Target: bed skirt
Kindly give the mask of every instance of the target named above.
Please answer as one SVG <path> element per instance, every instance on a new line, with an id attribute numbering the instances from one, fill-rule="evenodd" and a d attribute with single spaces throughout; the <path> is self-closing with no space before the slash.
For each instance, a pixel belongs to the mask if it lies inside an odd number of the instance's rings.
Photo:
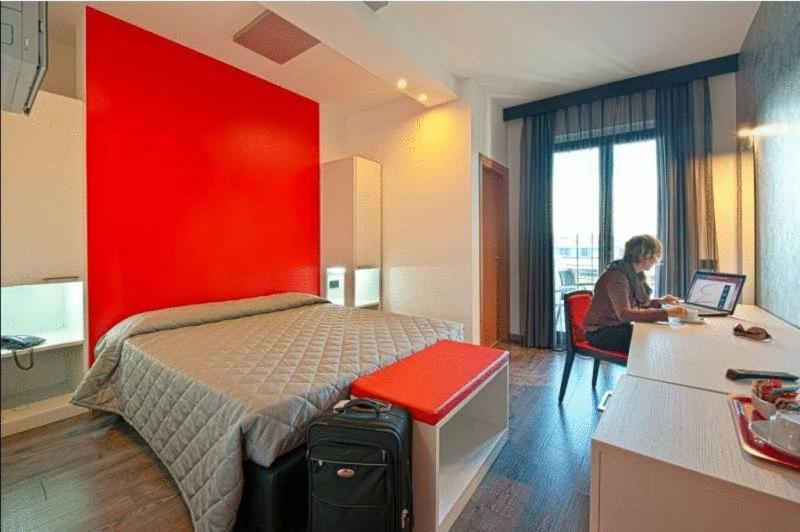
<path id="1" fill-rule="evenodd" d="M 307 530 L 308 484 L 306 461 L 306 446 L 302 445 L 275 460 L 271 466 L 266 468 L 248 460 L 244 464 L 244 488 L 235 526 L 235 530 L 245 532 L 299 532 Z"/>

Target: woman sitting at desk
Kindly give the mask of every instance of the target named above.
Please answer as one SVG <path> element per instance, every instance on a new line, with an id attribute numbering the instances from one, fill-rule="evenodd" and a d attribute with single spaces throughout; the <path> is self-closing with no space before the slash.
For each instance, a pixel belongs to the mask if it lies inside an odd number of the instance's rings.
<path id="1" fill-rule="evenodd" d="M 584 320 L 585 335 L 590 344 L 598 348 L 627 353 L 629 350 L 633 327 L 632 322 L 648 322 L 665 321 L 670 317 L 685 317 L 686 311 L 683 307 L 677 306 L 667 309 L 661 309 L 662 304 L 673 304 L 679 301 L 675 296 L 668 295 L 660 299 L 650 299 L 652 290 L 647 283 L 644 272 L 649 270 L 661 260 L 663 246 L 658 239 L 649 235 L 639 235 L 632 238 L 625 243 L 624 258 L 611 263 L 597 281 L 593 298 Z"/>

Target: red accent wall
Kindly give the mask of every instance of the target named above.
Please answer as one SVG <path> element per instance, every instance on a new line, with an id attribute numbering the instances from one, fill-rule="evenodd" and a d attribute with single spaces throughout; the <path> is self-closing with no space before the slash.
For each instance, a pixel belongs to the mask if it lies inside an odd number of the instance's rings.
<path id="1" fill-rule="evenodd" d="M 290 291 L 319 293 L 319 128 L 317 103 L 230 66 L 93 9 L 86 10 L 88 290 L 89 341 L 93 349 L 99 337 L 120 320 L 135 313 L 165 307 Z"/>

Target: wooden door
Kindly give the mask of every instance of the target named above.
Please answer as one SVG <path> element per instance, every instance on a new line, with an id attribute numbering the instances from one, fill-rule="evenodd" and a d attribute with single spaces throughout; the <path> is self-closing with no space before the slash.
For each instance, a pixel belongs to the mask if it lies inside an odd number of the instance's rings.
<path id="1" fill-rule="evenodd" d="M 480 195 L 481 291 L 480 344 L 485 345 L 492 345 L 500 341 L 507 341 L 509 332 L 509 264 L 508 223 L 508 169 L 486 156 L 480 155 Z"/>

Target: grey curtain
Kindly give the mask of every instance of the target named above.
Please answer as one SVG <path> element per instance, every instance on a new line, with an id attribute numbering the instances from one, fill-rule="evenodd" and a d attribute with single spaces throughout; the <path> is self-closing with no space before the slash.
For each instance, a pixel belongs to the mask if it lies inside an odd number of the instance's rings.
<path id="1" fill-rule="evenodd" d="M 701 261 L 717 261 L 717 253 L 711 161 L 712 147 L 712 122 L 708 79 L 701 79 L 689 83 L 656 89 L 655 111 L 659 188 L 659 237 L 664 245 L 664 263 L 659 272 L 661 292 L 684 295 L 692 272 L 701 267 Z"/>
<path id="2" fill-rule="evenodd" d="M 527 347 L 551 348 L 554 342 L 554 314 L 552 200 L 553 136 L 553 113 L 525 117 L 521 137 L 521 166 L 519 231 L 520 275 L 520 328 L 523 344 Z"/>

